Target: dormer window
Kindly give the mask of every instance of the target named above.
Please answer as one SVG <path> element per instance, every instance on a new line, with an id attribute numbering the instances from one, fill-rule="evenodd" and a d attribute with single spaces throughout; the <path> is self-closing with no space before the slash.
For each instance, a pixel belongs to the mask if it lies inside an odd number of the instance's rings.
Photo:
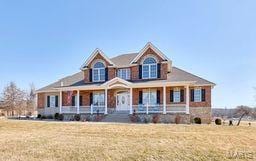
<path id="1" fill-rule="evenodd" d="M 93 74 L 92 72 L 93 76 L 93 82 L 100 82 L 105 81 L 105 66 L 102 62 L 98 61 L 100 62 L 95 63 L 93 67 Z"/>
<path id="2" fill-rule="evenodd" d="M 149 57 L 147 58 L 143 61 L 142 68 L 142 78 L 145 79 L 152 79 L 157 78 L 157 62 L 153 57 Z"/>

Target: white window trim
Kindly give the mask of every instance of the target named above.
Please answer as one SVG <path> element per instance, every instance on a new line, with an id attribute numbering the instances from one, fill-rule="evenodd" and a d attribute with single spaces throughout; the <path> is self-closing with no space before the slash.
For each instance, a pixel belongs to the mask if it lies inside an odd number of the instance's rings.
<path id="1" fill-rule="evenodd" d="M 173 101 L 174 103 L 178 103 L 181 102 L 181 96 L 180 98 L 181 92 L 182 91 L 178 88 L 175 88 L 173 94 Z M 176 99 L 175 94 L 176 93 L 180 94 L 179 95 L 178 98 L 180 99 Z"/>
<path id="2" fill-rule="evenodd" d="M 93 80 L 93 82 L 101 82 L 105 81 L 105 75 L 103 80 L 101 80 L 100 74 L 101 76 L 100 71 L 103 69 L 105 72 L 105 68 L 93 68 L 92 74 Z M 95 80 L 94 73 L 94 71 L 98 70 L 96 71 L 98 71 L 97 74 L 99 79 L 97 80 Z M 104 72 L 104 74 L 105 74 L 105 73 Z"/>
<path id="3" fill-rule="evenodd" d="M 157 64 L 158 60 L 157 62 L 157 58 L 153 55 L 149 55 L 145 57 L 142 62 L 142 79 L 156 79 L 157 78 L 157 74 L 158 68 Z M 152 64 L 144 64 L 144 61 L 148 58 L 153 58 L 156 62 L 157 63 Z M 148 66 L 149 70 L 147 71 L 149 71 L 148 78 L 144 77 L 144 73 L 143 75 L 144 71 L 144 67 L 147 66 Z M 151 68 L 152 66 L 156 66 L 156 73 L 155 77 L 151 76 Z"/>
<path id="4" fill-rule="evenodd" d="M 102 105 L 98 105 L 101 106 L 105 106 L 105 92 L 103 91 L 95 91 L 97 92 L 93 92 L 93 106 L 95 102 L 95 95 L 99 94 L 103 94 L 104 96 L 103 100 Z"/>
<path id="5" fill-rule="evenodd" d="M 49 108 L 55 108 L 56 106 L 56 96 L 54 95 L 50 95 L 49 98 L 50 96 L 49 100 L 50 98 L 49 102 L 50 100 L 50 104 Z M 53 99 L 53 103 L 51 102 Z"/>
<path id="6" fill-rule="evenodd" d="M 202 102 L 202 92 L 201 88 L 195 88 L 194 91 L 194 102 Z M 196 96 L 196 92 L 198 89 L 199 93 L 199 100 L 197 100 L 195 96 Z"/>
<path id="7" fill-rule="evenodd" d="M 153 79 L 157 78 L 157 69 L 158 71 L 157 67 L 157 63 L 153 64 L 143 64 L 142 67 L 142 78 L 145 79 Z M 156 67 L 156 76 L 155 77 L 151 76 L 151 67 L 155 65 Z M 143 71 L 144 73 L 144 67 L 147 66 L 148 66 L 149 70 L 147 71 L 149 71 L 148 78 L 144 77 Z"/>
<path id="8" fill-rule="evenodd" d="M 93 69 L 92 67 L 92 81 L 95 82 L 104 82 L 105 80 L 105 73 L 106 71 L 105 70 L 106 65 L 104 61 L 97 59 L 92 65 Z M 94 68 L 94 65 L 99 62 L 102 63 L 105 67 L 99 68 Z M 104 79 L 102 80 L 101 81 L 100 72 L 103 68 L 104 72 Z M 95 77 L 94 71 L 96 71 L 97 69 L 97 72 L 98 80 L 95 80 L 95 78 L 94 75 Z"/>
<path id="9" fill-rule="evenodd" d="M 118 69 L 117 75 L 118 77 L 126 80 L 130 80 L 131 73 L 130 68 L 121 68 L 123 69 Z M 125 72 L 125 78 L 122 78 L 123 72 Z"/>
<path id="10" fill-rule="evenodd" d="M 153 105 L 157 104 L 157 90 L 155 89 L 144 89 L 142 94 L 143 96 L 145 92 L 146 93 L 148 94 L 148 102 L 144 103 L 144 99 L 142 97 L 142 104 L 144 105 L 149 104 L 147 105 L 152 105 L 150 104 L 151 102 L 151 93 L 153 93 L 153 91 L 156 95 L 156 103 L 155 104 L 151 104 Z"/>

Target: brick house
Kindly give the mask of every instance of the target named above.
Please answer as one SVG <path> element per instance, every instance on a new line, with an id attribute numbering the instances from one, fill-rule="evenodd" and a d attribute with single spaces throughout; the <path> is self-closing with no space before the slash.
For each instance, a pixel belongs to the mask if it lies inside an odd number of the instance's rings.
<path id="1" fill-rule="evenodd" d="M 211 119 L 211 91 L 216 84 L 173 66 L 172 61 L 151 43 L 147 43 L 143 49 L 137 53 L 125 54 L 112 58 L 108 58 L 101 50 L 96 49 L 81 67 L 81 71 L 73 75 L 64 78 L 37 91 L 37 103 L 38 113 L 45 115 L 52 115 L 56 113 L 60 113 L 64 115 L 80 114 L 81 115 L 91 115 L 96 113 L 101 113 L 107 115 L 116 111 L 122 111 L 127 113 L 127 115 L 134 113 L 146 115 L 158 114 L 166 118 L 173 118 L 178 115 L 181 116 L 184 123 L 189 123 L 196 117 L 200 117 L 203 123 L 210 123 Z"/>

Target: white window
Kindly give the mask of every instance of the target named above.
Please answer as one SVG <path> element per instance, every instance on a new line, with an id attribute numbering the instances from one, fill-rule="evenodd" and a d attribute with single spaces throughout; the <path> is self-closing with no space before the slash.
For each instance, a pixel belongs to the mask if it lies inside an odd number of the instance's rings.
<path id="1" fill-rule="evenodd" d="M 93 69 L 93 82 L 98 82 L 105 81 L 105 67 L 103 63 L 102 62 L 98 62 L 94 64 Z"/>
<path id="2" fill-rule="evenodd" d="M 146 58 L 143 63 L 142 68 L 142 78 L 144 79 L 148 79 L 157 78 L 157 64 L 156 60 L 152 57 L 148 57 L 150 58 Z"/>
<path id="3" fill-rule="evenodd" d="M 105 96 L 104 92 L 94 92 L 93 95 L 93 105 L 98 106 L 105 106 Z"/>
<path id="4" fill-rule="evenodd" d="M 147 104 L 152 105 L 156 105 L 157 103 L 157 94 L 156 90 L 149 89 L 147 90 L 143 90 L 143 104 L 145 105 Z"/>
<path id="5" fill-rule="evenodd" d="M 117 77 L 118 75 L 118 77 L 123 79 L 128 80 L 130 79 L 130 69 L 129 68 L 126 68 L 122 69 L 118 69 Z"/>
<path id="6" fill-rule="evenodd" d="M 180 97 L 180 89 L 174 89 L 173 95 L 174 101 L 175 102 L 180 102 L 181 98 Z"/>
<path id="7" fill-rule="evenodd" d="M 194 89 L 194 102 L 201 102 L 202 100 L 201 88 L 198 88 Z"/>
<path id="8" fill-rule="evenodd" d="M 55 102 L 56 104 L 56 99 L 55 101 L 56 97 L 57 96 L 51 95 L 50 98 L 50 107 L 55 107 L 56 106 Z"/>

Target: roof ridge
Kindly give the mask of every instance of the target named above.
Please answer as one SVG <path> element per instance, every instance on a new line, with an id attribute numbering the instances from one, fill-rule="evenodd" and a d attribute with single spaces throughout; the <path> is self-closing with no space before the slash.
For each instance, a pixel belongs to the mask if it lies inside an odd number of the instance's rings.
<path id="1" fill-rule="evenodd" d="M 172 67 L 182 71 L 186 73 L 194 76 L 208 82 L 213 84 L 216 85 L 216 84 L 201 77 L 186 71 L 175 66 L 172 66 Z"/>
<path id="2" fill-rule="evenodd" d="M 109 58 L 111 59 L 121 56 L 127 55 L 138 54 L 138 52 L 132 52 L 128 53 L 120 54 L 116 56 Z"/>

